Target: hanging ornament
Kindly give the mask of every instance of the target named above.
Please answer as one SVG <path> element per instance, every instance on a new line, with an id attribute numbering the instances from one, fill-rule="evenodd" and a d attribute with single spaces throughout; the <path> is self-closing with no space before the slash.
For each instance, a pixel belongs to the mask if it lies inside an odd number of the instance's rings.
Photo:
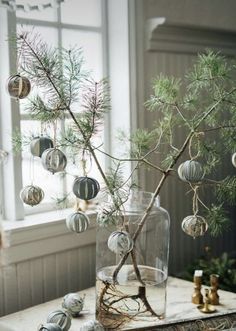
<path id="1" fill-rule="evenodd" d="M 86 231 L 89 226 L 90 222 L 88 217 L 85 213 L 78 211 L 67 216 L 66 221 L 66 225 L 69 230 L 75 232 L 80 233 Z"/>
<path id="2" fill-rule="evenodd" d="M 38 329 L 38 331 L 63 331 L 61 327 L 58 324 L 54 323 L 44 323 L 46 324 L 41 324 Z"/>
<path id="3" fill-rule="evenodd" d="M 42 201 L 44 197 L 44 193 L 42 189 L 40 187 L 32 185 L 28 185 L 21 190 L 20 195 L 21 200 L 26 204 L 32 206 L 34 206 L 38 204 Z"/>
<path id="4" fill-rule="evenodd" d="M 73 187 L 73 192 L 76 196 L 77 197 L 84 200 L 89 200 L 95 198 L 98 193 L 100 189 L 100 186 L 97 180 L 86 176 L 82 177 L 79 177 L 74 180 Z"/>
<path id="5" fill-rule="evenodd" d="M 59 172 L 64 170 L 67 164 L 67 159 L 64 153 L 60 150 L 56 148 L 50 148 L 46 150 L 45 150 L 42 155 L 41 158 L 43 167 L 47 170 L 53 173 Z"/>
<path id="6" fill-rule="evenodd" d="M 204 176 L 204 170 L 201 164 L 197 161 L 192 160 L 188 160 L 184 162 L 178 167 L 178 174 L 180 179 L 186 182 L 198 182 L 202 180 Z"/>
<path id="7" fill-rule="evenodd" d="M 57 310 L 50 313 L 47 318 L 47 323 L 54 323 L 60 326 L 62 330 L 63 331 L 67 331 L 70 329 L 71 323 L 71 317 L 70 315 L 67 311 L 63 310 Z"/>
<path id="8" fill-rule="evenodd" d="M 84 298 L 83 298 L 77 293 L 69 293 L 63 297 L 62 307 L 65 309 L 74 317 L 78 316 L 81 311 L 82 311 L 84 304 Z"/>
<path id="9" fill-rule="evenodd" d="M 50 148 L 53 148 L 53 140 L 46 136 L 39 136 L 41 137 L 36 137 L 31 141 L 30 146 L 30 150 L 32 155 L 36 156 L 41 157 L 42 153 L 46 150 Z"/>
<path id="10" fill-rule="evenodd" d="M 26 77 L 17 74 L 9 77 L 7 81 L 6 86 L 7 91 L 12 98 L 22 99 L 26 97 L 27 97 L 30 92 L 31 88 L 31 85 L 29 79 Z"/>
<path id="11" fill-rule="evenodd" d="M 104 327 L 97 321 L 95 320 L 90 320 L 86 322 L 81 326 L 79 331 L 105 331 Z"/>
<path id="12" fill-rule="evenodd" d="M 124 255 L 132 250 L 134 245 L 133 240 L 130 235 L 130 234 L 124 231 L 116 231 L 112 232 L 108 239 L 107 245 L 108 243 L 108 248 L 113 252 L 120 255 Z"/>
<path id="13" fill-rule="evenodd" d="M 235 152 L 232 156 L 232 163 L 235 168 L 236 168 L 236 154 Z"/>
<path id="14" fill-rule="evenodd" d="M 186 217 L 185 217 L 182 222 L 182 230 L 187 234 L 193 237 L 194 238 L 199 236 L 203 236 L 206 232 L 208 228 L 208 225 L 205 219 L 202 217 L 198 215 L 190 215 Z"/>

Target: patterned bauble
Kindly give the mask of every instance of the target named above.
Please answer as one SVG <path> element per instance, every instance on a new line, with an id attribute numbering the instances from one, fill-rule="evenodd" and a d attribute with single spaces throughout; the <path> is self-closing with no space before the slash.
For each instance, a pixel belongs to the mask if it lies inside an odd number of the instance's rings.
<path id="1" fill-rule="evenodd" d="M 79 212 L 75 212 L 67 216 L 66 221 L 66 225 L 69 230 L 75 232 L 80 233 L 86 231 L 89 226 L 90 222 L 88 217 L 85 213 L 78 211 Z"/>
<path id="2" fill-rule="evenodd" d="M 95 198 L 98 193 L 100 189 L 100 186 L 97 180 L 86 176 L 82 177 L 79 177 L 74 180 L 73 187 L 73 192 L 76 196 L 77 197 L 84 200 L 89 200 Z"/>
<path id="3" fill-rule="evenodd" d="M 201 164 L 197 161 L 192 160 L 188 160 L 178 166 L 178 174 L 180 179 L 186 182 L 197 182 L 201 181 L 204 177 L 204 170 Z"/>
<path id="4" fill-rule="evenodd" d="M 60 150 L 56 148 L 50 148 L 46 150 L 45 150 L 42 155 L 41 158 L 43 167 L 47 170 L 53 173 L 59 172 L 64 170 L 67 164 L 67 159 L 64 153 Z"/>
<path id="5" fill-rule="evenodd" d="M 32 206 L 34 206 L 38 204 L 42 201 L 44 197 L 44 193 L 42 189 L 40 187 L 32 185 L 28 185 L 21 190 L 20 195 L 21 200 L 26 204 Z"/>
<path id="6" fill-rule="evenodd" d="M 108 239 L 108 248 L 113 252 L 117 254 L 124 255 L 132 250 L 133 248 L 134 243 L 132 238 L 131 238 L 130 234 L 124 231 L 116 231 L 112 232 Z"/>
<path id="7" fill-rule="evenodd" d="M 79 331 L 105 331 L 104 327 L 97 321 L 95 320 L 90 320 L 86 322 L 80 327 Z"/>
<path id="8" fill-rule="evenodd" d="M 26 77 L 17 74 L 9 77 L 6 84 L 6 88 L 10 96 L 14 98 L 21 99 L 27 97 L 30 92 L 31 88 L 31 85 L 29 79 Z"/>
<path id="9" fill-rule="evenodd" d="M 195 238 L 195 237 L 202 236 L 205 234 L 208 228 L 208 225 L 205 219 L 202 217 L 198 215 L 190 215 L 186 217 L 185 217 L 182 222 L 182 230 L 187 234 Z"/>
<path id="10" fill-rule="evenodd" d="M 53 147 L 53 140 L 46 136 L 39 136 L 41 137 L 36 137 L 31 141 L 30 146 L 30 150 L 32 155 L 36 156 L 41 157 L 42 153 L 46 150 Z"/>
<path id="11" fill-rule="evenodd" d="M 235 152 L 232 156 L 232 163 L 235 168 L 236 166 L 236 154 Z"/>
<path id="12" fill-rule="evenodd" d="M 57 310 L 50 313 L 47 318 L 47 323 L 54 323 L 59 325 L 63 331 L 67 331 L 70 329 L 71 323 L 71 316 L 67 311 L 63 310 Z"/>
<path id="13" fill-rule="evenodd" d="M 63 331 L 61 327 L 58 324 L 54 323 L 44 323 L 46 324 L 41 324 L 38 329 L 38 331 Z"/>
<path id="14" fill-rule="evenodd" d="M 63 297 L 62 307 L 65 309 L 74 317 L 78 316 L 81 311 L 82 311 L 84 304 L 84 298 L 83 298 L 77 293 L 69 293 Z"/>

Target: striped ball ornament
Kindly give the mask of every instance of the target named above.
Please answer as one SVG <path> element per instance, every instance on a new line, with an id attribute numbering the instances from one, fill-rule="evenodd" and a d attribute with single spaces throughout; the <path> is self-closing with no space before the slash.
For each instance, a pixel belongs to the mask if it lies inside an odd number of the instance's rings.
<path id="1" fill-rule="evenodd" d="M 64 153 L 60 150 L 56 148 L 49 148 L 42 153 L 41 159 L 43 167 L 47 170 L 53 173 L 59 172 L 64 170 L 67 164 L 67 159 Z"/>
<path id="2" fill-rule="evenodd" d="M 59 325 L 63 331 L 67 331 L 70 329 L 71 325 L 71 316 L 67 311 L 63 310 L 57 310 L 50 313 L 47 318 L 47 323 L 54 323 Z"/>
<path id="3" fill-rule="evenodd" d="M 86 322 L 80 327 L 79 331 L 105 331 L 104 327 L 97 321 L 95 320 L 90 320 Z"/>
<path id="4" fill-rule="evenodd" d="M 74 232 L 79 233 L 86 231 L 88 229 L 90 222 L 88 217 L 85 213 L 78 211 L 67 216 L 66 221 L 66 225 L 69 230 Z"/>
<path id="5" fill-rule="evenodd" d="M 186 217 L 185 217 L 182 222 L 182 230 L 187 234 L 193 237 L 193 238 L 201 236 L 203 236 L 206 232 L 208 228 L 208 225 L 205 219 L 202 217 L 198 215 L 190 215 Z"/>
<path id="6" fill-rule="evenodd" d="M 77 197 L 83 200 L 88 200 L 92 199 L 96 197 L 100 189 L 100 186 L 97 180 L 93 178 L 85 176 L 84 177 L 80 177 L 76 178 L 73 184 L 73 192 L 76 196 Z"/>
<path id="7" fill-rule="evenodd" d="M 58 324 L 54 323 L 44 323 L 46 324 L 41 324 L 38 329 L 38 331 L 63 331 L 61 327 Z"/>
<path id="8" fill-rule="evenodd" d="M 44 197 L 44 193 L 42 189 L 40 187 L 32 185 L 28 185 L 21 190 L 20 195 L 21 200 L 26 204 L 32 206 L 38 205 L 43 199 Z"/>
<path id="9" fill-rule="evenodd" d="M 63 297 L 62 307 L 65 309 L 74 317 L 78 316 L 81 311 L 82 311 L 84 304 L 84 298 L 83 298 L 77 293 L 69 293 Z"/>
<path id="10" fill-rule="evenodd" d="M 197 182 L 201 181 L 204 177 L 204 170 L 201 164 L 197 161 L 192 160 L 188 160 L 178 166 L 178 173 L 179 177 L 182 181 L 189 182 Z"/>
<path id="11" fill-rule="evenodd" d="M 235 152 L 232 156 L 232 163 L 235 168 L 236 168 L 236 154 Z"/>
<path id="12" fill-rule="evenodd" d="M 130 235 L 130 234 L 124 231 L 116 231 L 112 232 L 108 239 L 107 245 L 108 243 L 108 248 L 113 252 L 120 255 L 124 255 L 132 250 L 134 245 L 133 240 Z"/>
<path id="13" fill-rule="evenodd" d="M 44 151 L 48 149 L 53 147 L 53 141 L 49 137 L 43 136 L 39 136 L 41 137 L 36 137 L 31 141 L 30 146 L 30 150 L 32 155 L 39 157 L 41 157 Z"/>
<path id="14" fill-rule="evenodd" d="M 7 81 L 6 86 L 7 91 L 12 98 L 21 99 L 27 97 L 30 92 L 31 88 L 31 84 L 28 78 L 20 75 L 18 74 L 17 74 L 9 77 Z"/>

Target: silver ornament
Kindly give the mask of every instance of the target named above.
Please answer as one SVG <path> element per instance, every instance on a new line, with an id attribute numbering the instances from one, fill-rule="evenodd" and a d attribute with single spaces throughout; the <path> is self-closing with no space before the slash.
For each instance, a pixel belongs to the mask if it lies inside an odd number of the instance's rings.
<path id="1" fill-rule="evenodd" d="M 21 200 L 26 204 L 32 206 L 34 206 L 38 204 L 42 201 L 44 197 L 44 193 L 42 189 L 40 187 L 32 185 L 28 185 L 21 190 L 20 195 Z"/>
<path id="2" fill-rule="evenodd" d="M 6 88 L 10 96 L 14 98 L 21 99 L 27 97 L 30 92 L 31 88 L 31 85 L 29 79 L 26 77 L 17 74 L 9 77 L 6 84 Z"/>
<path id="3" fill-rule="evenodd" d="M 61 327 L 58 324 L 54 323 L 44 323 L 46 324 L 41 324 L 38 329 L 38 331 L 63 331 Z"/>
<path id="4" fill-rule="evenodd" d="M 205 234 L 208 228 L 208 225 L 205 219 L 202 217 L 198 215 L 190 215 L 186 217 L 185 217 L 182 222 L 182 230 L 187 234 L 195 238 L 195 237 L 202 236 Z"/>
<path id="5" fill-rule="evenodd" d="M 95 320 L 90 320 L 86 322 L 81 326 L 79 331 L 105 331 L 104 327 L 97 321 Z"/>
<path id="6" fill-rule="evenodd" d="M 46 150 L 45 150 L 42 155 L 41 158 L 43 167 L 47 170 L 53 173 L 59 172 L 64 170 L 67 164 L 67 160 L 65 154 L 60 150 L 56 148 L 50 148 Z"/>
<path id="7" fill-rule="evenodd" d="M 74 317 L 78 316 L 81 311 L 82 311 L 84 304 L 84 298 L 83 298 L 77 293 L 69 293 L 63 297 L 62 307 L 65 309 Z"/>
<path id="8" fill-rule="evenodd" d="M 180 179 L 186 182 L 197 182 L 201 181 L 204 177 L 204 170 L 201 164 L 197 161 L 192 160 L 188 160 L 178 166 L 178 174 Z"/>
<path id="9" fill-rule="evenodd" d="M 42 153 L 46 150 L 53 147 L 53 141 L 49 137 L 43 136 L 39 136 L 41 137 L 36 137 L 31 141 L 30 146 L 30 150 L 32 155 L 36 156 L 41 157 Z"/>
<path id="10" fill-rule="evenodd" d="M 57 310 L 50 313 L 47 318 L 47 323 L 54 323 L 59 325 L 63 331 L 67 331 L 70 329 L 71 323 L 71 318 L 70 314 L 66 311 L 62 310 Z"/>
<path id="11" fill-rule="evenodd" d="M 66 225 L 69 230 L 75 232 L 80 233 L 86 231 L 89 226 L 90 222 L 88 217 L 85 213 L 78 211 L 67 216 L 66 221 Z"/>
<path id="12" fill-rule="evenodd" d="M 232 156 L 232 163 L 235 168 L 236 168 L 236 154 L 235 152 Z"/>
<path id="13" fill-rule="evenodd" d="M 133 240 L 130 235 L 130 234 L 124 231 L 115 231 L 113 232 L 112 232 L 108 239 L 108 248 L 113 252 L 117 254 L 124 255 L 132 250 L 134 245 Z"/>
<path id="14" fill-rule="evenodd" d="M 85 176 L 83 177 L 79 177 L 74 180 L 73 187 L 73 192 L 76 196 L 77 197 L 83 200 L 89 200 L 95 198 L 98 193 L 100 189 L 100 186 L 97 180 L 96 179 Z"/>

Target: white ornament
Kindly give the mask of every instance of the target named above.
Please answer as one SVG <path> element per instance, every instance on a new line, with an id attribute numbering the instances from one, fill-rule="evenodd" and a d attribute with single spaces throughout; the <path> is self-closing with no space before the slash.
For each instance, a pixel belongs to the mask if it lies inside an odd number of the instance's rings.
<path id="1" fill-rule="evenodd" d="M 82 311 L 84 304 L 84 298 L 83 298 L 77 293 L 69 293 L 63 297 L 62 307 L 65 309 L 74 317 L 78 316 L 81 311 Z"/>
<path id="2" fill-rule="evenodd" d="M 204 235 L 208 228 L 208 225 L 205 219 L 202 217 L 198 215 L 190 215 L 186 217 L 185 217 L 182 222 L 182 230 L 187 234 L 195 238 L 195 237 L 202 236 Z"/>
<path id="3" fill-rule="evenodd" d="M 204 177 L 204 170 L 201 164 L 197 161 L 192 160 L 188 160 L 184 162 L 178 167 L 178 174 L 180 179 L 186 182 L 197 182 L 201 181 Z"/>
<path id="4" fill-rule="evenodd" d="M 236 168 L 236 151 L 232 156 L 232 163 L 235 168 Z"/>
<path id="5" fill-rule="evenodd" d="M 95 320 L 90 320 L 86 322 L 81 326 L 79 331 L 105 331 L 104 327 L 97 321 Z"/>
<path id="6" fill-rule="evenodd" d="M 48 323 L 44 324 L 41 324 L 38 329 L 38 331 L 63 331 L 61 327 L 58 324 L 54 323 Z"/>
<path id="7" fill-rule="evenodd" d="M 117 254 L 124 255 L 132 250 L 134 245 L 133 240 L 130 235 L 130 234 L 124 231 L 115 231 L 109 236 L 108 241 L 108 248 L 113 252 Z"/>
<path id="8" fill-rule="evenodd" d="M 79 233 L 86 231 L 89 226 L 90 222 L 88 217 L 85 213 L 78 211 L 67 216 L 66 221 L 67 228 L 71 231 Z"/>
<path id="9" fill-rule="evenodd" d="M 31 88 L 31 85 L 29 79 L 26 77 L 17 74 L 9 77 L 8 82 L 7 80 L 6 88 L 9 94 L 12 98 L 22 99 L 26 97 L 27 97 L 30 92 Z"/>
<path id="10" fill-rule="evenodd" d="M 28 205 L 33 206 L 34 206 L 38 204 L 42 201 L 44 197 L 44 193 L 42 189 L 40 187 L 33 185 L 29 185 L 25 187 L 20 191 L 20 197 L 23 202 Z"/>
<path id="11" fill-rule="evenodd" d="M 59 172 L 64 170 L 67 164 L 67 160 L 65 154 L 60 150 L 56 148 L 49 148 L 42 153 L 41 158 L 42 164 L 45 169 L 53 173 Z"/>
<path id="12" fill-rule="evenodd" d="M 71 318 L 70 314 L 66 311 L 62 310 L 57 310 L 50 313 L 47 318 L 47 323 L 54 323 L 59 325 L 63 331 L 67 331 L 70 329 L 71 323 Z"/>

